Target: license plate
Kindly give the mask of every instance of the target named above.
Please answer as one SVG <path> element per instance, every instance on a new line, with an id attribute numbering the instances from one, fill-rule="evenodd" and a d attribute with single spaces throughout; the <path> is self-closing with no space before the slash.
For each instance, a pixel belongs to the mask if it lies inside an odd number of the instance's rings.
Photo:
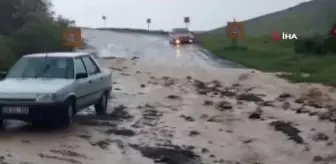
<path id="1" fill-rule="evenodd" d="M 2 110 L 3 113 L 10 114 L 28 114 L 29 112 L 29 108 L 27 107 L 3 107 Z"/>

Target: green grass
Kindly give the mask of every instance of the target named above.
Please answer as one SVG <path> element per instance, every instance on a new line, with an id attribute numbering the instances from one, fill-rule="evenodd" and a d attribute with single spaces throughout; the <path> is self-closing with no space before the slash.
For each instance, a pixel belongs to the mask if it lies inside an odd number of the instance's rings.
<path id="1" fill-rule="evenodd" d="M 224 38 L 218 35 L 204 34 L 199 36 L 200 44 L 214 53 L 226 59 L 243 65 L 247 67 L 254 68 L 262 71 L 271 72 L 286 72 L 292 74 L 281 76 L 293 82 L 309 82 L 320 83 L 333 86 L 336 85 L 336 68 L 336 54 L 329 54 L 326 56 L 300 55 L 294 54 L 294 42 L 286 41 L 276 42 L 266 37 L 250 37 L 238 43 L 243 47 L 247 45 L 247 50 L 235 50 L 226 48 L 230 46 L 231 41 Z M 303 77 L 301 73 L 308 73 L 310 77 Z"/>

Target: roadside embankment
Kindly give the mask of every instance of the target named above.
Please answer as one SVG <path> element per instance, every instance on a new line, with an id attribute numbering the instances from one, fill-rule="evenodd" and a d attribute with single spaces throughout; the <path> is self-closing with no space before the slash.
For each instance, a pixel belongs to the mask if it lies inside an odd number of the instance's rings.
<path id="1" fill-rule="evenodd" d="M 333 86 L 336 85 L 336 74 L 332 70 L 336 69 L 335 61 L 336 59 L 336 53 L 332 52 L 322 53 L 314 52 L 317 48 L 312 52 L 298 53 L 298 41 L 285 40 L 277 42 L 270 37 L 249 37 L 237 43 L 244 48 L 234 48 L 230 47 L 231 41 L 223 36 L 208 34 L 200 34 L 198 37 L 200 45 L 207 49 L 216 55 L 240 64 L 266 72 L 277 72 L 280 76 L 295 82 L 307 82 L 320 83 Z"/>

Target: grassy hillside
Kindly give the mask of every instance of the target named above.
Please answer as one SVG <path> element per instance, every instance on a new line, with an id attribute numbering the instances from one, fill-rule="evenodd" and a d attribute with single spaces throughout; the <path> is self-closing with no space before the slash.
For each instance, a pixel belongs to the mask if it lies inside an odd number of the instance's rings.
<path id="1" fill-rule="evenodd" d="M 248 67 L 255 68 L 263 71 L 274 72 L 284 72 L 289 73 L 284 77 L 295 82 L 316 82 L 336 86 L 336 71 L 330 71 L 336 69 L 336 38 L 330 38 L 326 43 L 327 34 L 330 30 L 332 25 L 336 23 L 336 0 L 314 0 L 290 8 L 286 10 L 281 11 L 248 20 L 245 23 L 247 37 L 242 41 L 238 42 L 243 49 L 239 48 L 232 48 L 231 41 L 223 34 L 217 35 L 225 32 L 225 27 L 215 29 L 199 35 L 200 44 L 214 53 L 226 59 L 239 63 Z M 272 40 L 271 33 L 274 31 L 281 31 L 297 33 L 300 40 L 291 41 L 289 40 L 276 41 Z M 307 51 L 298 53 L 298 43 L 304 43 L 304 49 L 310 49 Z M 328 50 L 324 53 L 320 53 L 321 46 Z M 306 44 L 312 41 L 314 45 Z"/>
<path id="2" fill-rule="evenodd" d="M 329 30 L 333 23 L 336 23 L 336 0 L 311 0 L 313 1 L 305 2 L 293 7 L 291 7 L 285 10 L 272 13 L 262 16 L 245 21 L 246 33 L 248 35 L 260 36 L 261 35 L 267 35 L 275 31 L 279 31 L 292 32 L 301 35 L 321 34 L 325 34 Z M 222 33 L 225 31 L 225 27 L 221 27 L 213 30 L 208 31 L 211 33 Z"/>

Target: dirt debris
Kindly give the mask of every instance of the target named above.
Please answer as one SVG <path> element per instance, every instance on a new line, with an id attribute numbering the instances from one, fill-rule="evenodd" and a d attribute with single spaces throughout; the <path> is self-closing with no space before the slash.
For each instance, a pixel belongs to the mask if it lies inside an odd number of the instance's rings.
<path id="1" fill-rule="evenodd" d="M 180 114 L 180 117 L 185 119 L 186 121 L 191 122 L 195 121 L 195 119 L 193 117 L 184 115 L 183 113 L 181 116 Z"/>
<path id="2" fill-rule="evenodd" d="M 126 109 L 128 108 L 124 105 L 120 105 L 116 107 L 115 107 L 113 112 L 108 115 L 109 117 L 109 118 L 117 120 L 126 120 L 131 119 L 134 117 L 128 113 L 125 109 Z"/>
<path id="3" fill-rule="evenodd" d="M 45 158 L 57 160 L 67 162 L 73 164 L 82 164 L 82 163 L 81 161 L 70 158 L 67 158 L 55 156 L 42 153 L 39 153 L 38 156 L 42 158 Z"/>
<path id="4" fill-rule="evenodd" d="M 259 112 L 252 112 L 249 116 L 248 118 L 252 120 L 257 120 L 261 119 L 261 113 Z"/>
<path id="5" fill-rule="evenodd" d="M 189 136 L 191 136 L 191 137 L 200 135 L 200 132 L 193 130 L 189 132 Z"/>
<path id="6" fill-rule="evenodd" d="M 88 158 L 86 155 L 82 154 L 69 150 L 61 149 L 63 150 L 56 150 L 52 149 L 54 150 L 50 150 L 50 152 L 55 154 L 59 154 L 63 156 L 75 157 L 79 158 L 77 157 L 82 158 Z"/>
<path id="7" fill-rule="evenodd" d="M 139 150 L 143 156 L 153 159 L 155 163 L 172 164 L 201 164 L 202 162 L 201 157 L 193 152 L 187 149 L 183 149 L 182 147 L 176 145 L 172 145 L 169 147 L 143 147 L 136 145 L 132 145 L 130 146 L 136 150 Z"/>
<path id="8" fill-rule="evenodd" d="M 224 101 L 220 101 L 220 102 L 216 104 L 216 109 L 220 111 L 229 111 L 233 110 L 233 106 L 230 102 L 226 101 L 222 100 Z"/>
<path id="9" fill-rule="evenodd" d="M 112 142 L 112 140 L 110 139 L 102 139 L 104 140 L 100 140 L 95 142 L 90 142 L 92 146 L 96 146 L 100 147 L 100 148 L 105 150 L 108 149 L 108 148 Z"/>
<path id="10" fill-rule="evenodd" d="M 295 127 L 289 122 L 279 121 L 274 121 L 270 123 L 270 126 L 273 126 L 276 131 L 280 131 L 287 135 L 288 136 L 291 141 L 292 139 L 295 143 L 299 144 L 303 144 L 304 142 L 303 138 L 298 134 L 302 131 L 299 130 Z"/>
<path id="11" fill-rule="evenodd" d="M 325 134 L 321 132 L 318 132 L 320 133 L 316 133 L 313 137 L 313 140 L 316 141 L 327 141 L 329 138 L 330 137 Z"/>
<path id="12" fill-rule="evenodd" d="M 215 103 L 213 101 L 209 100 L 205 100 L 203 104 L 206 106 L 211 106 Z"/>
<path id="13" fill-rule="evenodd" d="M 235 98 L 238 100 L 248 101 L 251 102 L 260 103 L 264 101 L 264 100 L 257 95 L 255 94 L 249 93 L 246 93 L 239 95 Z"/>
<path id="14" fill-rule="evenodd" d="M 176 100 L 180 100 L 183 99 L 179 96 L 175 95 L 168 95 L 167 98 L 169 99 Z"/>
<path id="15" fill-rule="evenodd" d="M 106 131 L 106 135 L 107 134 L 111 135 L 109 134 L 120 135 L 130 137 L 135 136 L 136 134 L 133 130 L 127 129 L 109 129 Z"/>

